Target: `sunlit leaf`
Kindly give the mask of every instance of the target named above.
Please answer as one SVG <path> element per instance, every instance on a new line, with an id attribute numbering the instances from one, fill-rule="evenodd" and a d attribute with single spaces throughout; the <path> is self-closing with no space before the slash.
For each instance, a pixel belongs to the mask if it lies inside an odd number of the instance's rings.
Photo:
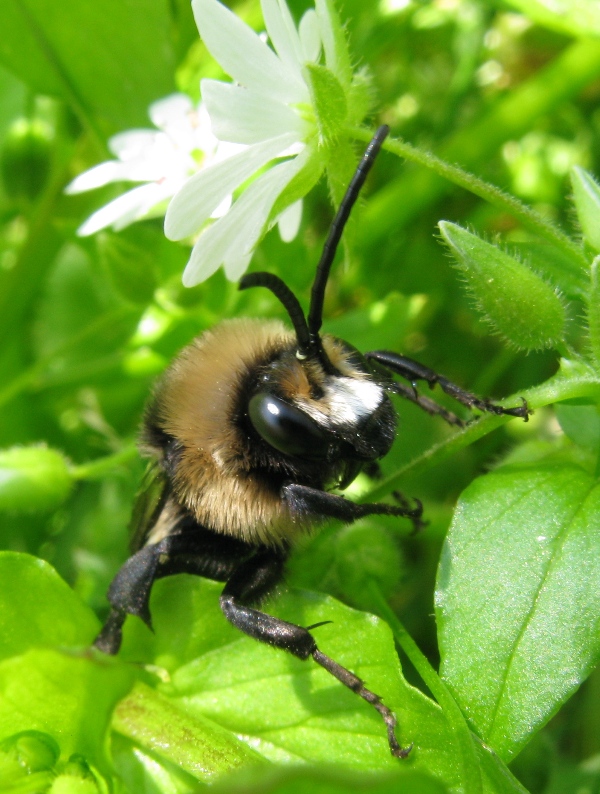
<path id="1" fill-rule="evenodd" d="M 442 660 L 441 672 L 477 733 L 505 759 L 512 758 L 582 682 L 600 658 L 600 536 L 597 530 L 600 513 L 600 490 L 592 476 L 574 465 L 546 464 L 506 467 L 480 478 L 463 493 L 446 543 L 438 577 L 436 608 Z"/>
<path id="2" fill-rule="evenodd" d="M 3 551 L 0 555 L 0 580 L 2 584 L 0 591 L 0 659 L 22 653 L 30 648 L 62 646 L 86 646 L 92 641 L 99 628 L 98 621 L 89 608 L 85 606 L 49 564 L 44 561 L 25 554 Z"/>
<path id="3" fill-rule="evenodd" d="M 57 5 L 50 0 L 5 0 L 0 7 L 0 27 L 3 32 L 0 42 L 0 61 L 36 92 L 58 96 L 70 102 L 85 120 L 109 134 L 128 127 L 148 125 L 147 107 L 153 101 L 172 92 L 175 60 L 169 36 L 170 17 L 169 4 L 161 0 L 137 0 L 132 4 L 111 0 L 91 3 L 67 2 Z"/>

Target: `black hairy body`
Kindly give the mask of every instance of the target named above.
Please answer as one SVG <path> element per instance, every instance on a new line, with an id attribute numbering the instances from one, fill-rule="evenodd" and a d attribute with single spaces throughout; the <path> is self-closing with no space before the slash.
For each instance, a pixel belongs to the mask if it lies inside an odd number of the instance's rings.
<path id="1" fill-rule="evenodd" d="M 397 418 L 388 394 L 395 393 L 453 424 L 462 424 L 457 417 L 417 391 L 416 382 L 437 385 L 464 405 L 499 414 L 504 413 L 528 419 L 527 405 L 507 409 L 472 395 L 419 363 L 388 350 L 361 354 L 345 341 L 319 334 L 325 284 L 342 228 L 387 130 L 381 127 L 366 152 L 332 226 L 315 279 L 308 321 L 294 295 L 278 277 L 261 272 L 244 277 L 240 288 L 262 286 L 271 289 L 287 309 L 294 331 L 275 321 L 229 320 L 200 336 L 180 353 L 156 386 L 144 417 L 141 449 L 152 460 L 133 514 L 132 557 L 120 568 L 108 592 L 112 612 L 95 643 L 101 650 L 115 654 L 120 647 L 122 626 L 128 613 L 138 616 L 151 626 L 149 602 L 153 581 L 172 574 L 189 573 L 226 582 L 220 601 L 225 617 L 247 635 L 305 659 L 312 658 L 381 713 L 391 753 L 403 758 L 410 749 L 401 747 L 395 735 L 395 716 L 361 680 L 320 651 L 308 627 L 297 626 L 259 611 L 256 607 L 283 577 L 286 557 L 298 536 L 330 517 L 349 523 L 364 516 L 382 514 L 409 518 L 417 529 L 421 524 L 421 505 L 400 499 L 398 504 L 356 504 L 331 491 L 345 488 L 364 467 L 371 467 L 390 450 L 396 434 Z"/>

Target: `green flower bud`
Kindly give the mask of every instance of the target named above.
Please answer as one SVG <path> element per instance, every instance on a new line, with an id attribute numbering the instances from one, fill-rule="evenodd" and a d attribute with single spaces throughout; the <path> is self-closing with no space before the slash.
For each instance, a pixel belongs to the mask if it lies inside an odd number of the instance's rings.
<path id="1" fill-rule="evenodd" d="M 72 477 L 64 457 L 60 452 L 41 446 L 17 447 L 0 451 L 0 511 L 21 512 L 41 512 L 52 511 L 62 504 L 68 496 L 72 482 Z"/>
<path id="2" fill-rule="evenodd" d="M 553 288 L 526 266 L 510 255 L 457 225 L 443 221 L 438 224 L 443 238 L 450 250 L 465 280 L 468 289 L 475 299 L 477 307 L 494 330 L 510 343 L 523 350 L 533 350 L 560 346 L 564 337 L 565 311 L 560 299 Z"/>
<path id="3" fill-rule="evenodd" d="M 45 186 L 50 172 L 51 164 L 52 131 L 48 125 L 39 119 L 19 118 L 11 127 L 5 139 L 0 158 L 0 168 L 7 195 L 16 201 L 32 202 L 39 195 Z"/>

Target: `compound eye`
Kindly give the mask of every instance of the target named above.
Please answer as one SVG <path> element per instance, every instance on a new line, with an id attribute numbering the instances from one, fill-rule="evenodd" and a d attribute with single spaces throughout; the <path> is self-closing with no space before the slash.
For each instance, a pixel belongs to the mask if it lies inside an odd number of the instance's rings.
<path id="1" fill-rule="evenodd" d="M 261 392 L 254 395 L 249 402 L 249 414 L 252 424 L 261 437 L 271 446 L 285 454 L 308 459 L 323 459 L 327 457 L 329 446 L 328 437 L 311 418 L 303 412 L 271 394 Z"/>

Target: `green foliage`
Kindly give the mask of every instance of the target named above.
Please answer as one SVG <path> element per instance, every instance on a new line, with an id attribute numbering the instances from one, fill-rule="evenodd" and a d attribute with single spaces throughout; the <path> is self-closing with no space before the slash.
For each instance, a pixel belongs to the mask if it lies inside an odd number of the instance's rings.
<path id="1" fill-rule="evenodd" d="M 0 788 L 8 794 L 191 794 L 210 784 L 216 792 L 409 792 L 416 794 L 550 794 L 597 789 L 600 748 L 599 602 L 600 286 L 598 275 L 600 17 L 596 0 L 578 0 L 557 10 L 538 0 L 373 3 L 339 0 L 326 48 L 329 68 L 311 66 L 310 79 L 326 149 L 320 149 L 281 194 L 269 218 L 304 197 L 301 234 L 289 245 L 270 232 L 253 255 L 251 269 L 277 272 L 307 306 L 315 267 L 334 210 L 376 124 L 386 122 L 392 130 L 353 216 L 326 295 L 324 328 L 364 350 L 389 349 L 416 358 L 469 390 L 515 407 L 525 398 L 533 412 L 528 423 L 488 414 L 458 430 L 398 399 L 399 435 L 377 483 L 363 473 L 346 493 L 355 501 L 388 498 L 394 488 L 423 501 L 428 526 L 413 537 L 409 523 L 378 516 L 349 527 L 329 526 L 301 543 L 290 558 L 288 584 L 264 604 L 266 611 L 314 629 L 321 650 L 358 673 L 397 715 L 399 741 L 414 748 L 404 762 L 391 758 L 379 714 L 317 666 L 255 642 L 228 625 L 219 608 L 220 584 L 181 575 L 157 582 L 151 601 L 154 634 L 136 618 L 128 618 L 120 657 L 111 659 L 90 648 L 107 611 L 106 588 L 127 553 L 127 523 L 143 468 L 134 449 L 139 421 L 154 378 L 192 337 L 229 316 L 283 317 L 282 307 L 266 289 L 240 292 L 219 273 L 190 291 L 180 285 L 190 246 L 168 242 L 157 217 L 88 239 L 75 236 L 87 216 L 133 186 L 127 183 L 72 197 L 63 194 L 72 177 L 106 159 L 109 136 L 149 125 L 147 106 L 179 87 L 197 94 L 200 78 L 222 76 L 199 40 L 187 0 L 96 1 L 5 0 L 0 9 L 0 577 Z M 257 30 L 263 28 L 258 0 L 231 4 Z M 467 419 L 467 410 L 417 384 L 419 391 Z M 366 127 L 349 130 L 372 107 L 377 111 Z M 316 1 L 321 19 L 333 12 L 329 0 Z M 310 3 L 290 0 L 297 20 Z"/>
<path id="2" fill-rule="evenodd" d="M 4 512 L 10 511 L 22 513 L 51 511 L 60 506 L 67 498 L 72 485 L 72 478 L 63 455 L 56 451 L 40 445 L 31 447 L 18 447 L 0 451 L 0 510 Z"/>
<path id="3" fill-rule="evenodd" d="M 587 676 L 600 657 L 600 548 L 594 525 L 600 504 L 600 491 L 594 477 L 574 464 L 544 463 L 535 465 L 507 466 L 476 480 L 462 495 L 444 546 L 438 577 L 436 604 L 442 662 L 441 674 L 479 735 L 506 760 L 515 755 L 538 725 L 545 723 Z"/>

